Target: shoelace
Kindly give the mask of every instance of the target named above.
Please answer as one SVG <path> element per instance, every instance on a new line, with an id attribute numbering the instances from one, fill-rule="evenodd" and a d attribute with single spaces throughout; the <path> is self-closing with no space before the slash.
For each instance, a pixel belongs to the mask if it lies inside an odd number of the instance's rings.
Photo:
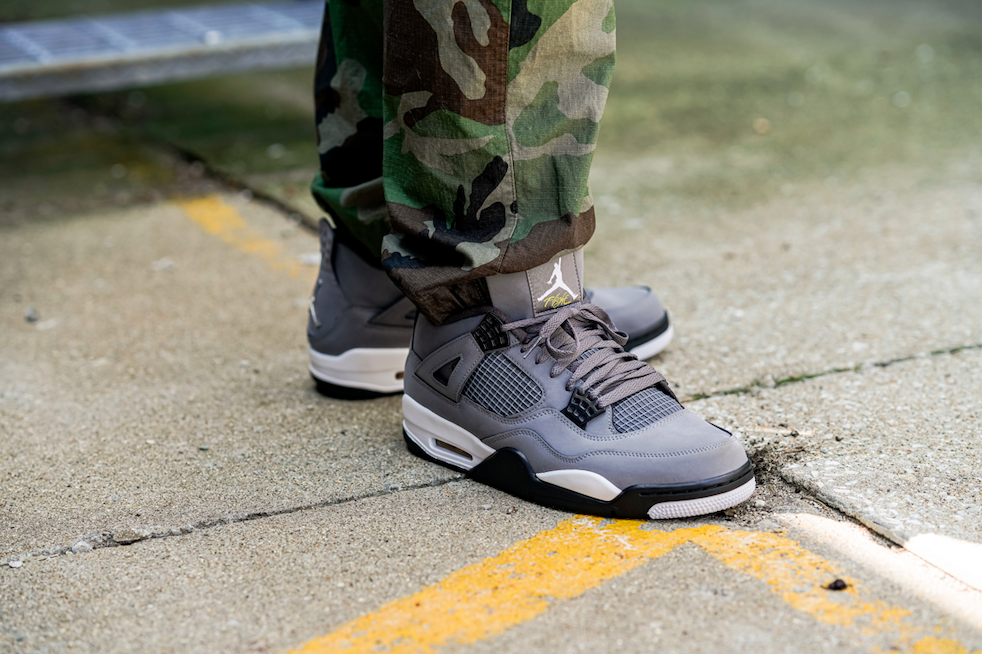
<path id="1" fill-rule="evenodd" d="M 652 386 L 661 385 L 661 390 L 671 394 L 664 376 L 623 349 L 628 337 L 613 326 L 607 313 L 599 306 L 588 303 L 577 303 L 540 317 L 515 321 L 501 326 L 501 331 L 521 330 L 525 332 L 521 352 L 526 357 L 537 348 L 535 363 L 540 364 L 550 356 L 554 361 L 550 374 L 550 378 L 555 378 L 568 368 L 573 373 L 566 385 L 566 391 L 572 391 L 577 387 L 602 409 Z"/>

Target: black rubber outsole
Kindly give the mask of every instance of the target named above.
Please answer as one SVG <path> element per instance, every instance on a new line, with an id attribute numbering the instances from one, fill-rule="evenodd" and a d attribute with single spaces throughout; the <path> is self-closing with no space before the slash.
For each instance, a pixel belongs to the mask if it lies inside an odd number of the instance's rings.
<path id="1" fill-rule="evenodd" d="M 401 395 L 403 391 L 396 391 L 384 393 L 363 389 L 337 385 L 320 379 L 311 374 L 311 378 L 315 381 L 317 391 L 322 395 L 333 399 L 350 400 L 368 400 L 397 395 Z"/>
<path id="2" fill-rule="evenodd" d="M 629 351 L 654 339 L 666 332 L 670 324 L 669 317 L 667 313 L 650 329 L 642 333 L 630 336 L 624 347 L 625 350 Z"/>
<path id="3" fill-rule="evenodd" d="M 563 510 L 612 518 L 635 519 L 647 519 L 650 507 L 663 502 L 697 499 L 721 494 L 740 487 L 754 479 L 754 469 L 749 461 L 733 473 L 694 484 L 628 487 L 614 500 L 604 502 L 539 480 L 524 455 L 514 448 L 502 448 L 469 471 L 457 467 L 434 458 L 413 441 L 404 430 L 403 434 L 409 450 L 416 456 L 466 474 L 471 478 L 527 501 Z"/>

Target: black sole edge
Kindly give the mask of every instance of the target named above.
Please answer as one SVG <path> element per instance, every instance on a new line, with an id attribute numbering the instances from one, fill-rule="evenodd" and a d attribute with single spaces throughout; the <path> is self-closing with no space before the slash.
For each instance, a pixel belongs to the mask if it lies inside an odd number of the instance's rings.
<path id="1" fill-rule="evenodd" d="M 652 506 L 664 502 L 697 499 L 721 494 L 739 488 L 754 478 L 753 466 L 749 461 L 733 473 L 697 484 L 666 486 L 634 486 L 624 490 L 616 499 L 607 502 L 595 499 L 539 480 L 522 453 L 512 448 L 499 450 L 469 471 L 457 467 L 434 458 L 413 441 L 404 430 L 403 435 L 410 452 L 419 457 L 467 475 L 473 479 L 524 500 L 558 509 L 610 518 L 635 519 L 648 519 L 648 511 Z"/>
<path id="2" fill-rule="evenodd" d="M 670 324 L 668 313 L 666 312 L 664 316 L 651 329 L 639 334 L 631 335 L 624 347 L 627 352 L 654 339 L 666 332 Z"/>
<path id="3" fill-rule="evenodd" d="M 393 396 L 403 394 L 403 391 L 397 391 L 385 393 L 337 385 L 320 379 L 311 374 L 311 378 L 315 381 L 317 392 L 326 397 L 334 399 L 347 400 L 367 400 Z"/>

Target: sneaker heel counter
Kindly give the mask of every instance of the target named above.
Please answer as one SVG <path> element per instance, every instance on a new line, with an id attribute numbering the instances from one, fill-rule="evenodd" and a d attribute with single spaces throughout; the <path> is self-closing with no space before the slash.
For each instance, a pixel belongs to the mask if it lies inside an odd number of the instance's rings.
<path id="1" fill-rule="evenodd" d="M 322 339 L 335 329 L 348 303 L 344 295 L 338 286 L 329 267 L 323 266 L 321 270 L 312 295 L 308 311 L 307 336 L 312 345 L 318 340 Z"/>

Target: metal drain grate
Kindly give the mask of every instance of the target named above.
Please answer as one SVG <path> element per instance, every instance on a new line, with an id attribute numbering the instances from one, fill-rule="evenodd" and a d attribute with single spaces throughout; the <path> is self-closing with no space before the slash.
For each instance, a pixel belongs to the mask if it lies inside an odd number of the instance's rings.
<path id="1" fill-rule="evenodd" d="M 308 65 L 314 62 L 324 6 L 324 0 L 296 0 L 288 2 L 206 5 L 177 10 L 160 10 L 103 16 L 96 18 L 81 16 L 68 19 L 0 25 L 0 101 L 80 92 L 109 90 L 254 69 Z"/>

